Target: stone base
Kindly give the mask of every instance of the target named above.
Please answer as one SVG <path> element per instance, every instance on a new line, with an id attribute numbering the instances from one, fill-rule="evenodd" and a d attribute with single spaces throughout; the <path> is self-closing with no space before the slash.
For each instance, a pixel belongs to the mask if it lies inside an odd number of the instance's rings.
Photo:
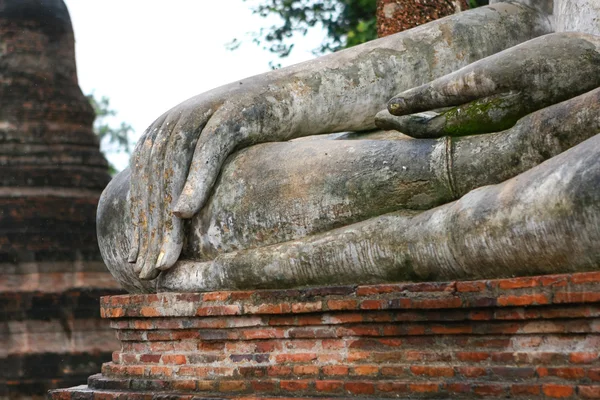
<path id="1" fill-rule="evenodd" d="M 291 290 L 112 296 L 102 298 L 101 314 L 110 320 L 121 342 L 121 350 L 113 353 L 113 361 L 103 365 L 102 374 L 89 377 L 88 386 L 50 392 L 50 399 L 190 399 L 213 396 L 222 398 L 267 397 L 439 398 L 600 399 L 600 272 L 469 282 L 391 284 L 382 285 L 327 287 Z"/>

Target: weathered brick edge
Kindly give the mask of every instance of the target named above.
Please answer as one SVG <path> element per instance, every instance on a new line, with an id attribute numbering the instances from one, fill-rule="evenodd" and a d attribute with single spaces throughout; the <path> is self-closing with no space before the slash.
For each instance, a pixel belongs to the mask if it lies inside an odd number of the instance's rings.
<path id="1" fill-rule="evenodd" d="M 279 314 L 295 314 L 336 311 L 397 310 L 405 309 L 422 310 L 553 305 L 590 303 L 600 302 L 600 272 L 584 273 L 490 280 L 459 282 L 409 283 L 374 285 L 322 287 L 286 290 L 227 291 L 203 293 L 167 293 L 147 295 L 129 295 L 105 297 L 101 299 L 101 316 L 109 319 L 149 317 L 192 317 Z"/>
<path id="2" fill-rule="evenodd" d="M 102 315 L 110 320 L 121 343 L 121 350 L 113 353 L 113 361 L 104 365 L 101 374 L 89 377 L 88 386 L 51 392 L 50 399 L 196 399 L 214 396 L 225 398 L 267 397 L 314 398 L 380 398 L 467 399 L 500 397 L 518 399 L 600 399 L 600 272 L 465 282 L 421 283 L 328 287 L 287 290 L 115 296 L 101 298 Z"/>

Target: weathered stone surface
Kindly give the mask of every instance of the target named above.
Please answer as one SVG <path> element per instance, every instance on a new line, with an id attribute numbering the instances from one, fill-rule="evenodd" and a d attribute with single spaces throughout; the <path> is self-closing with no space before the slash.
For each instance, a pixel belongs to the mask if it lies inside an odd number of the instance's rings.
<path id="1" fill-rule="evenodd" d="M 325 284 L 495 277 L 596 270 L 600 262 L 598 159 L 599 149 L 600 38 L 586 32 L 550 32 L 553 18 L 547 2 L 503 3 L 468 11 L 310 62 L 218 88 L 179 105 L 154 122 L 138 145 L 131 169 L 108 186 L 98 212 L 101 251 L 111 271 L 130 291 L 208 291 L 221 289 L 286 288 Z M 377 124 L 382 129 L 396 128 L 415 139 L 401 140 L 378 133 L 380 140 L 328 140 L 331 136 L 277 144 L 290 139 L 345 130 L 370 130 Z M 394 87 L 402 90 L 387 103 L 387 111 L 374 115 Z M 121 240 L 123 231 L 130 231 L 130 243 Z M 430 76 L 440 76 L 424 84 L 418 83 Z"/>
<path id="2" fill-rule="evenodd" d="M 92 127 L 94 113 L 77 84 L 73 33 L 66 5 L 60 0 L 2 0 L 0 4 L 0 230 L 0 394 L 0 398 L 18 399 L 44 396 L 46 390 L 85 382 L 85 378 L 111 356 L 106 351 L 115 344 L 112 334 L 98 317 L 97 309 L 100 295 L 120 293 L 119 287 L 107 272 L 98 251 L 95 230 L 95 210 L 101 191 L 108 182 L 107 164 L 100 152 Z"/>
<path id="3" fill-rule="evenodd" d="M 466 0 L 450 0 L 446 1 L 432 0 L 377 0 L 377 33 L 380 38 L 412 28 L 452 14 L 466 10 L 468 7 Z"/>
<path id="4" fill-rule="evenodd" d="M 116 205 L 111 194 L 123 187 L 121 183 L 128 178 L 124 175 L 108 188 L 99 211 L 100 246 L 107 264 L 119 281 L 131 290 L 153 290 L 152 284 L 140 282 L 139 276 L 149 279 L 174 263 L 183 248 L 183 224 L 179 216 L 190 217 L 208 200 L 209 191 L 225 158 L 236 148 L 267 141 L 280 141 L 300 136 L 344 130 L 361 130 L 373 128 L 375 114 L 384 107 L 393 94 L 460 68 L 474 61 L 550 31 L 547 19 L 528 8 L 517 5 L 499 5 L 495 7 L 475 9 L 466 14 L 455 15 L 408 31 L 312 61 L 216 89 L 182 104 L 157 120 L 138 144 L 133 163 L 136 167 L 131 178 L 133 184 L 128 205 Z M 122 224 L 135 225 L 130 246 L 122 240 Z M 129 208 L 133 214 L 123 213 L 116 208 Z M 152 184 L 143 182 L 154 176 L 158 181 Z M 136 262 L 133 266 L 126 263 L 127 258 Z M 463 35 L 465 40 L 449 40 Z M 184 189 L 189 164 L 188 185 Z M 177 209 L 176 202 L 186 210 Z M 286 210 L 288 214 L 294 214 L 294 210 Z M 194 143 L 198 150 L 193 154 Z"/>
<path id="5" fill-rule="evenodd" d="M 111 296 L 102 299 L 102 312 L 117 332 L 121 345 L 99 375 L 90 376 L 87 386 L 51 392 L 50 399 L 103 398 L 190 399 L 215 396 L 221 398 L 383 398 L 448 399 L 503 398 L 538 400 L 551 398 L 586 399 L 600 388 L 600 323 L 600 273 L 591 273 L 541 276 L 495 280 L 412 283 L 360 286 L 319 287 L 290 290 Z"/>

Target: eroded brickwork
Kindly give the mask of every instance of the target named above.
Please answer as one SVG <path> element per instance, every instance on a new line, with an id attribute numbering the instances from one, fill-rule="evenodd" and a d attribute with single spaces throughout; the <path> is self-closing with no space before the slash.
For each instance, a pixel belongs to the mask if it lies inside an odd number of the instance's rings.
<path id="1" fill-rule="evenodd" d="M 449 15 L 468 9 L 467 0 L 377 0 L 377 27 L 378 37 L 383 37 L 406 30 Z"/>
<path id="2" fill-rule="evenodd" d="M 335 397 L 452 399 L 501 398 L 524 399 L 600 399 L 600 272 L 484 281 L 332 287 L 292 290 L 113 296 L 102 299 L 102 315 L 109 319 L 121 342 L 121 348 L 113 353 L 113 361 L 102 366 L 102 374 L 89 377 L 89 386 L 54 392 L 52 399 L 88 399 L 151 398 L 189 399 L 211 396 L 228 398 L 261 397 Z"/>
<path id="3" fill-rule="evenodd" d="M 67 9 L 61 0 L 0 0 L 0 344 L 0 398 L 18 399 L 44 396 L 48 389 L 83 383 L 86 377 L 110 357 L 108 349 L 115 345 L 114 335 L 98 316 L 99 296 L 120 291 L 102 263 L 96 243 L 95 211 L 100 193 L 109 180 L 106 161 L 101 154 L 92 127 L 94 113 L 78 86 L 74 54 L 74 37 Z"/>

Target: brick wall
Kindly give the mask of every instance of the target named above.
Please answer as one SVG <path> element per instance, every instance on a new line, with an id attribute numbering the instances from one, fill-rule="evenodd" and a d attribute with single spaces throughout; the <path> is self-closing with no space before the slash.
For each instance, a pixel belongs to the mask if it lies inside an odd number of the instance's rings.
<path id="1" fill-rule="evenodd" d="M 55 392 L 52 399 L 72 399 L 79 395 L 113 399 L 124 393 L 159 397 L 174 392 L 173 399 L 190 399 L 196 396 L 245 397 L 309 397 L 440 398 L 591 399 L 600 398 L 600 272 L 485 281 L 351 286 L 290 290 L 116 296 L 102 298 L 102 315 L 110 319 L 122 346 L 113 353 L 113 361 L 102 366 L 102 374 L 89 377 L 89 387 Z"/>
<path id="2" fill-rule="evenodd" d="M 66 7 L 61 0 L 2 0 L 0 4 L 0 346 L 0 398 L 18 399 L 43 397 L 48 389 L 84 383 L 88 375 L 97 370 L 103 362 L 110 359 L 110 348 L 117 344 L 114 335 L 99 317 L 99 299 L 101 295 L 122 293 L 102 263 L 97 244 L 95 229 L 95 211 L 101 191 L 109 180 L 106 161 L 99 151 L 98 142 L 92 130 L 94 112 L 78 86 L 74 54 L 74 37 Z"/>

